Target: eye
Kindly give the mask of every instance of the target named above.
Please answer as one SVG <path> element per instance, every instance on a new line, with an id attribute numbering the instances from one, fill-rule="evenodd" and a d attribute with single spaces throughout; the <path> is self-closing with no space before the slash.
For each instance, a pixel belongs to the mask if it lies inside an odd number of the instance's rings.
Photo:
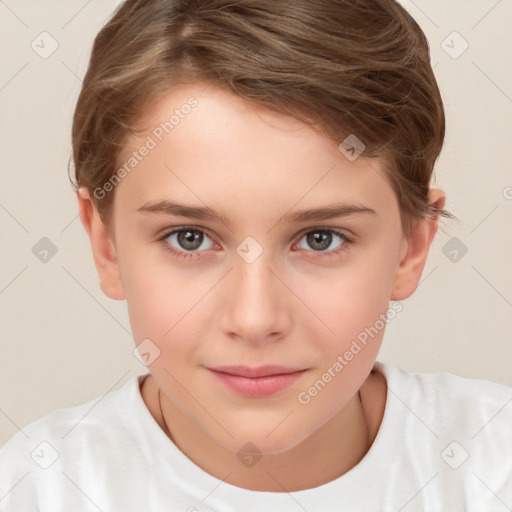
<path id="1" fill-rule="evenodd" d="M 196 228 L 191 228 L 181 227 L 183 228 L 173 230 L 164 234 L 160 239 L 162 241 L 164 249 L 165 249 L 179 257 L 193 257 L 194 253 L 209 249 L 213 247 L 213 242 L 206 234 L 203 230 Z"/>
<path id="2" fill-rule="evenodd" d="M 345 234 L 336 230 L 325 228 L 321 229 L 315 229 L 305 233 L 297 245 L 301 249 L 311 249 L 315 252 L 325 252 L 331 254 L 336 254 L 346 249 L 346 247 L 351 241 Z"/>
<path id="3" fill-rule="evenodd" d="M 174 256 L 180 258 L 187 258 L 200 257 L 203 251 L 213 248 L 215 244 L 211 238 L 202 229 L 195 227 L 180 227 L 168 231 L 159 238 L 165 251 L 169 252 Z M 306 250 L 311 253 L 316 253 L 314 257 L 323 257 L 334 256 L 342 252 L 347 250 L 352 241 L 344 232 L 329 228 L 314 228 L 303 234 L 296 246 L 300 249 Z"/>

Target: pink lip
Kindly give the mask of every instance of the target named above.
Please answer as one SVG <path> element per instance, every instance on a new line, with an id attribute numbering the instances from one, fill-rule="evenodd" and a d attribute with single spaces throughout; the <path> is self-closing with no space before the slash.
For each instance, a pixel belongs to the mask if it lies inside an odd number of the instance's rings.
<path id="1" fill-rule="evenodd" d="M 232 390 L 243 395 L 254 398 L 269 396 L 282 390 L 294 383 L 307 369 L 290 368 L 278 366 L 264 366 L 255 368 L 240 366 L 221 366 L 223 367 L 207 368 L 211 373 L 225 385 Z"/>

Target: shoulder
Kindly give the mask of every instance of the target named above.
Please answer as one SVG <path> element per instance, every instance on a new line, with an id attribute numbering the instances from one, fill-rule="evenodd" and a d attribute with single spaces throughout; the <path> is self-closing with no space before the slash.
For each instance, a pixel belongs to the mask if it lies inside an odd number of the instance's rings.
<path id="1" fill-rule="evenodd" d="M 462 377 L 443 372 L 407 372 L 391 365 L 378 363 L 378 368 L 385 375 L 388 385 L 386 410 L 383 423 L 386 440 L 400 456 L 396 463 L 400 466 L 400 474 L 421 475 L 411 488 L 433 479 L 428 492 L 422 492 L 422 499 L 426 500 L 431 496 L 457 496 L 461 502 L 476 504 L 499 497 L 506 502 L 512 500 L 512 388 L 488 380 Z M 483 506 L 482 510 L 492 510 Z"/>
<path id="2" fill-rule="evenodd" d="M 139 376 L 134 376 L 119 388 L 80 405 L 56 410 L 20 429 L 0 450 L 0 498 L 5 498 L 7 503 L 14 503 L 20 506 L 27 507 L 40 498 L 41 493 L 55 491 L 56 474 L 62 482 L 62 473 L 80 464 L 91 462 L 93 447 L 99 451 L 114 447 L 120 443 L 126 443 L 130 433 L 123 427 L 123 421 L 129 420 L 129 414 L 136 414 L 136 394 L 138 390 Z M 47 491 L 42 490 L 48 484 Z M 93 469 L 93 463 L 89 467 Z"/>
<path id="3" fill-rule="evenodd" d="M 420 413 L 425 421 L 430 419 L 439 423 L 440 415 L 448 422 L 455 422 L 460 426 L 464 425 L 467 429 L 475 429 L 475 435 L 483 425 L 494 421 L 501 426 L 508 424 L 512 421 L 512 388 L 489 380 L 463 377 L 445 372 L 409 372 L 388 364 L 378 363 L 378 367 L 386 377 L 388 385 L 388 396 L 393 396 L 397 401 L 415 408 L 415 412 Z"/>
<path id="4" fill-rule="evenodd" d="M 388 364 L 376 363 L 376 370 L 384 374 L 387 385 L 386 406 L 381 428 L 376 439 L 374 457 L 375 464 L 384 472 L 401 476 L 396 485 L 396 496 L 413 496 L 415 504 L 423 510 L 441 510 L 441 504 L 452 504 L 458 510 L 463 503 L 466 510 L 499 510 L 503 503 L 512 501 L 512 388 L 488 380 L 462 377 L 446 372 L 409 372 Z"/>
<path id="5" fill-rule="evenodd" d="M 124 410 L 134 406 L 138 395 L 140 401 L 140 391 L 139 386 L 140 376 L 133 376 L 117 389 L 109 391 L 87 402 L 70 407 L 57 409 L 28 424 L 9 440 L 0 450 L 1 454 L 15 446 L 26 444 L 30 447 L 36 439 L 43 438 L 57 441 L 69 438 L 76 438 L 78 434 L 101 432 L 105 435 L 111 435 L 108 429 L 104 428 L 106 422 L 112 422 L 121 423 L 121 419 L 118 413 L 120 409 Z"/>

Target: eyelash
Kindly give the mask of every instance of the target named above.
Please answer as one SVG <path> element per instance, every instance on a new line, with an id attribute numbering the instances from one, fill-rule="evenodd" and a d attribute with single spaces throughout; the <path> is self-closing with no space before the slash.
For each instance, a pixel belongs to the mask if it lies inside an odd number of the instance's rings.
<path id="1" fill-rule="evenodd" d="M 348 250 L 347 246 L 352 244 L 354 242 L 352 238 L 348 236 L 343 232 L 332 228 L 313 228 L 300 233 L 299 241 L 307 234 L 319 232 L 333 234 L 339 237 L 344 242 L 337 248 L 330 251 L 306 251 L 313 253 L 315 258 L 325 258 L 336 256 Z M 203 229 L 191 226 L 182 226 L 165 232 L 158 240 L 162 244 L 164 251 L 169 253 L 178 258 L 190 259 L 196 257 L 200 257 L 201 251 L 196 251 L 188 252 L 184 250 L 179 251 L 173 248 L 170 244 L 166 242 L 167 238 L 176 233 L 189 230 L 190 231 L 201 233 L 209 238 L 211 238 Z"/>

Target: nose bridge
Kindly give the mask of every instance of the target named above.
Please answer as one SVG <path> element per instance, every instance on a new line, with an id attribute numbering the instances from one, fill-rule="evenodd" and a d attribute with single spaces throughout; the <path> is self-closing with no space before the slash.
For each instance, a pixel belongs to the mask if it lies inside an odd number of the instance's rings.
<path id="1" fill-rule="evenodd" d="M 286 329 L 288 324 L 286 320 L 289 314 L 286 310 L 286 301 L 279 283 L 271 269 L 272 265 L 269 251 L 263 251 L 255 258 L 245 258 L 244 253 L 240 254 L 238 249 L 238 254 L 234 256 L 234 267 L 231 273 L 231 285 L 227 293 L 224 314 L 224 331 L 236 335 L 249 341 L 262 341 L 272 334 L 274 338 Z"/>

